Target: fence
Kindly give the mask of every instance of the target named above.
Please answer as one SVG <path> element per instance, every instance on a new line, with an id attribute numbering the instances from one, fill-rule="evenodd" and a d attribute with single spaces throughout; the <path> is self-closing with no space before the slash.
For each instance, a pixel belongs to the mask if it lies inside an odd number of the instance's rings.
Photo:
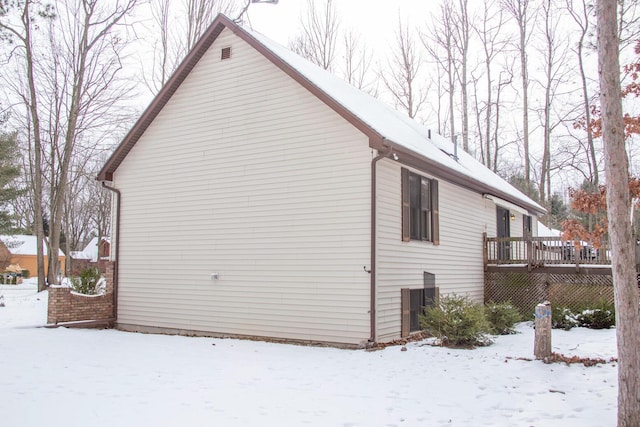
<path id="1" fill-rule="evenodd" d="M 552 305 L 579 309 L 596 304 L 603 300 L 610 304 L 614 304 L 612 277 L 609 268 L 593 269 L 588 273 L 573 272 L 570 268 L 566 268 L 568 273 L 548 273 L 532 271 L 485 271 L 485 302 L 493 301 L 500 302 L 510 301 L 520 312 L 524 319 L 532 318 L 536 305 L 546 300 L 550 301 Z"/>

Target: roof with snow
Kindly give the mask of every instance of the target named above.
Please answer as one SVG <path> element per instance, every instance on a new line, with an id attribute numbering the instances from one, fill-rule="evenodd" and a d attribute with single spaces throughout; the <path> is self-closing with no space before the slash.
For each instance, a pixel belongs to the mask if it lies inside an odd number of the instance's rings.
<path id="1" fill-rule="evenodd" d="M 5 245 L 13 255 L 37 255 L 37 240 L 36 236 L 30 235 L 1 235 L 0 238 Z M 46 243 L 43 247 L 43 255 L 49 255 Z M 59 256 L 64 256 L 63 250 L 59 249 Z"/>
<path id="2" fill-rule="evenodd" d="M 71 252 L 71 256 L 75 259 L 86 259 L 95 262 L 98 260 L 98 237 L 93 237 L 89 243 L 85 247 L 82 251 Z M 110 243 L 110 240 L 106 238 L 102 238 L 102 242 Z"/>
<path id="3" fill-rule="evenodd" d="M 543 237 L 560 237 L 562 233 L 560 230 L 549 228 L 539 221 L 538 222 L 538 236 Z"/>
<path id="4" fill-rule="evenodd" d="M 229 29 L 357 128 L 369 137 L 371 147 L 391 157 L 394 153 L 400 162 L 421 167 L 434 175 L 481 193 L 495 196 L 522 207 L 535 214 L 545 213 L 545 209 L 461 149 L 456 151 L 453 143 L 385 104 L 259 33 L 242 28 L 224 15 L 218 15 L 210 27 L 174 73 L 124 139 L 99 173 L 98 180 L 111 181 L 115 171 L 131 149 L 225 27 Z"/>

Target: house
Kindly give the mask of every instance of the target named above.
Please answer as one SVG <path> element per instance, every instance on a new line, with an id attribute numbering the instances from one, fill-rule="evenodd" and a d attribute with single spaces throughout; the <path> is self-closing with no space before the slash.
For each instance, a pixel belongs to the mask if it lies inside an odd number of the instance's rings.
<path id="1" fill-rule="evenodd" d="M 101 238 L 99 247 L 98 245 L 98 236 L 92 238 L 86 246 L 80 251 L 74 251 L 70 252 L 71 258 L 69 275 L 74 276 L 79 275 L 82 270 L 86 268 L 97 267 L 100 271 L 105 272 L 106 268 L 106 263 L 109 259 L 110 247 L 110 240 L 107 238 Z"/>
<path id="2" fill-rule="evenodd" d="M 10 264 L 17 264 L 24 270 L 28 270 L 32 276 L 37 274 L 37 240 L 36 236 L 28 235 L 1 235 L 0 239 L 8 249 L 11 255 Z M 65 256 L 62 250 L 59 250 L 58 262 L 60 263 L 60 271 L 64 271 L 65 263 Z M 46 243 L 43 248 L 44 260 L 44 268 L 46 272 L 48 268 L 48 251 Z"/>
<path id="3" fill-rule="evenodd" d="M 109 259 L 110 247 L 110 240 L 107 238 L 100 238 L 100 245 L 98 248 L 98 237 L 93 237 L 85 247 L 80 251 L 72 251 L 71 255 L 73 259 L 83 260 L 87 260 L 91 262 L 96 262 L 100 260 L 105 260 Z"/>
<path id="4" fill-rule="evenodd" d="M 521 235 L 544 209 L 445 139 L 257 33 L 244 29 L 220 14 L 108 160 L 97 177 L 116 193 L 112 257 L 117 260 L 117 326 L 126 330 L 210 335 L 262 337 L 353 346 L 396 339 L 415 331 L 417 314 L 426 296 L 455 292 L 483 300 L 483 232 L 494 236 Z"/>

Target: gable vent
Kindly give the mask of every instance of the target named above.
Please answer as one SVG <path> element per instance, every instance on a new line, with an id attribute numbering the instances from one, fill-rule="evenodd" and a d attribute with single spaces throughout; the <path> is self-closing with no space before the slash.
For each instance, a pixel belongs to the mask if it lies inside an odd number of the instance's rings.
<path id="1" fill-rule="evenodd" d="M 225 47 L 221 49 L 221 60 L 223 60 L 230 59 L 231 55 L 231 47 Z"/>

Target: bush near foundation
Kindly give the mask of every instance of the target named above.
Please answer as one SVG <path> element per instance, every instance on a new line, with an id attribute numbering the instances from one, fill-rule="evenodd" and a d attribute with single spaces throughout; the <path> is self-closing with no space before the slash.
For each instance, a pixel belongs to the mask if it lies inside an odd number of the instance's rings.
<path id="1" fill-rule="evenodd" d="M 474 302 L 465 296 L 452 294 L 440 297 L 437 304 L 426 309 L 424 314 L 420 316 L 420 325 L 425 331 L 438 339 L 442 345 L 453 347 L 471 347 L 488 345 L 492 342 L 489 337 L 491 326 L 486 318 L 483 305 Z"/>
<path id="2" fill-rule="evenodd" d="M 576 316 L 569 307 L 554 306 L 556 307 L 552 307 L 552 328 L 559 329 L 563 329 L 568 331 L 574 327 L 579 326 L 579 322 L 577 321 Z"/>
<path id="3" fill-rule="evenodd" d="M 522 320 L 518 309 L 509 302 L 497 303 L 491 301 L 485 305 L 485 315 L 490 325 L 492 334 L 499 335 L 506 335 L 515 333 L 514 325 Z"/>
<path id="4" fill-rule="evenodd" d="M 615 325 L 615 310 L 614 305 L 604 300 L 600 300 L 593 308 L 586 308 L 576 315 L 576 318 L 580 326 L 581 326 L 593 329 L 608 329 Z"/>
<path id="5" fill-rule="evenodd" d="M 615 310 L 614 305 L 603 299 L 594 304 L 585 305 L 582 309 L 573 310 L 567 307 L 552 307 L 552 327 L 555 328 L 569 330 L 574 327 L 584 327 L 594 329 L 607 329 L 615 326 Z"/>

